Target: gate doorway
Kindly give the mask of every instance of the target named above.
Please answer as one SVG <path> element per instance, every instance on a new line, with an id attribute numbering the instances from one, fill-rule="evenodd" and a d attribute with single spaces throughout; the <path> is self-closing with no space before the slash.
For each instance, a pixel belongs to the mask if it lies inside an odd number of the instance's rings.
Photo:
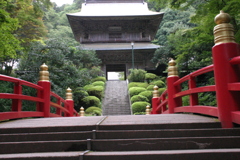
<path id="1" fill-rule="evenodd" d="M 118 74 L 121 74 L 122 75 L 124 80 L 126 80 L 126 65 L 124 64 L 107 64 L 106 67 L 106 79 L 109 80 L 120 80 L 117 78 Z"/>

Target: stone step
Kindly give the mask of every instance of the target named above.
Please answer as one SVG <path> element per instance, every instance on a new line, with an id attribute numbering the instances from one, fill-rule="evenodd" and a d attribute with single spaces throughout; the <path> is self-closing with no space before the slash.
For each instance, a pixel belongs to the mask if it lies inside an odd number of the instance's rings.
<path id="1" fill-rule="evenodd" d="M 129 125 L 125 124 L 121 125 L 106 125 L 102 124 L 99 126 L 99 130 L 147 130 L 164 129 L 186 129 L 209 128 L 219 128 L 220 126 L 220 124 L 216 122 L 211 122 L 213 123 L 177 123 L 169 125 L 170 124 L 143 124 Z"/>
<path id="2" fill-rule="evenodd" d="M 131 139 L 107 139 L 103 140 L 101 139 L 97 139 L 91 140 L 91 150 L 96 151 L 137 151 L 158 150 L 178 150 L 199 149 L 208 149 L 229 148 L 240 148 L 240 136 L 232 136 L 228 137 L 224 136 L 219 136 L 221 137 L 188 137 L 160 138 L 153 138 Z"/>
<path id="3" fill-rule="evenodd" d="M 237 149 L 214 149 L 194 150 L 181 150 L 161 151 L 140 151 L 110 152 L 91 152 L 87 153 L 84 157 L 84 160 L 136 160 L 147 160 L 151 159 L 156 160 L 239 160 L 240 158 L 240 150 L 239 148 Z"/>
<path id="4" fill-rule="evenodd" d="M 240 134 L 240 128 L 224 129 L 217 128 L 213 129 L 214 128 L 210 128 L 208 129 L 172 129 L 144 130 L 101 130 L 95 131 L 95 139 L 124 139 L 143 138 L 160 138 L 183 137 L 202 137 L 229 136 L 239 136 Z"/>
<path id="5" fill-rule="evenodd" d="M 128 94 L 127 82 L 125 81 L 107 81 L 104 95 L 103 103 L 102 107 L 103 111 L 103 115 L 129 115 L 131 114 L 130 105 Z"/>
<path id="6" fill-rule="evenodd" d="M 64 152 L 73 151 L 83 151 L 87 150 L 87 140 L 68 140 L 62 141 L 64 140 L 60 140 L 58 141 L 35 141 L 15 142 L 1 142 L 0 145 L 0 154 L 22 153 L 27 153 L 46 152 L 61 152 L 66 151 Z"/>
<path id="7" fill-rule="evenodd" d="M 237 149 L 212 149 L 190 150 L 182 150 L 160 151 L 136 151 L 114 152 L 87 152 L 85 153 L 80 151 L 74 152 L 58 152 L 38 153 L 13 154 L 3 154 L 0 156 L 0 160 L 56 160 L 144 160 L 148 159 L 179 160 L 231 160 L 239 160 L 240 158 L 240 150 L 239 148 Z"/>
<path id="8" fill-rule="evenodd" d="M 94 132 L 90 131 L 74 132 L 76 131 L 72 132 L 54 132 L 36 133 L 23 133 L 5 134 L 0 134 L 0 142 L 13 142 L 30 141 L 48 141 L 67 140 L 83 140 L 90 139 L 93 137 L 93 133 Z"/>

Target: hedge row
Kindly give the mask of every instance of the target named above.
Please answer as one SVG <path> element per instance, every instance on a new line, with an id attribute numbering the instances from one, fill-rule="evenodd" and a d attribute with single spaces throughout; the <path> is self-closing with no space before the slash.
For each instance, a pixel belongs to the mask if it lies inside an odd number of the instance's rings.
<path id="1" fill-rule="evenodd" d="M 84 96 L 81 100 L 81 106 L 83 106 L 87 115 L 96 115 L 98 116 L 102 114 L 101 104 L 101 100 L 103 99 L 105 87 L 106 78 L 104 77 L 97 77 L 91 81 L 91 84 L 87 85 L 80 89 L 83 90 L 80 92 L 85 92 Z"/>
<path id="2" fill-rule="evenodd" d="M 129 83 L 128 87 L 132 105 L 131 107 L 133 112 L 133 114 L 145 114 L 147 104 L 151 106 L 151 103 L 153 95 L 153 90 L 154 86 L 158 86 L 159 90 L 159 94 L 161 94 L 166 90 L 166 86 L 164 82 L 157 76 L 155 74 L 149 73 L 144 73 L 145 77 L 143 79 L 143 72 L 141 71 L 134 70 L 131 76 L 129 77 L 133 79 L 132 80 L 139 78 L 142 78 L 142 81 L 140 81 L 136 82 L 132 81 L 133 82 Z M 139 75 L 136 74 L 140 73 L 139 74 Z M 132 77 L 136 76 L 135 77 L 135 78 Z"/>

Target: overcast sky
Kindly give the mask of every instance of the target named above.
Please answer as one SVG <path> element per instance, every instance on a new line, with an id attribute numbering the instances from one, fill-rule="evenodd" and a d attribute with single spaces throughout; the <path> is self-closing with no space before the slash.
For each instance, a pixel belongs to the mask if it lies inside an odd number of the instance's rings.
<path id="1" fill-rule="evenodd" d="M 55 2 L 59 7 L 63 5 L 64 4 L 72 4 L 73 2 L 73 0 L 50 0 L 51 2 Z"/>

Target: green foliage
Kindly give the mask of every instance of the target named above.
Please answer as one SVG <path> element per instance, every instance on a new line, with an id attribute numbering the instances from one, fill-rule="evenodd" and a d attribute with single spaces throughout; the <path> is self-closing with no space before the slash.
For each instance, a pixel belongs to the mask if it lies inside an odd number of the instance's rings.
<path id="1" fill-rule="evenodd" d="M 106 82 L 106 78 L 104 77 L 99 76 L 97 77 L 93 79 L 92 78 L 92 82 L 99 81 Z"/>
<path id="2" fill-rule="evenodd" d="M 96 81 L 91 84 L 94 86 L 100 86 L 104 87 L 105 85 L 106 84 L 102 81 Z"/>
<path id="3" fill-rule="evenodd" d="M 159 91 L 159 95 L 160 95 L 167 89 L 165 88 L 159 88 L 158 91 Z"/>
<path id="4" fill-rule="evenodd" d="M 156 75 L 152 73 L 146 73 L 145 76 L 145 80 L 149 83 L 154 80 L 158 78 L 157 75 Z"/>
<path id="5" fill-rule="evenodd" d="M 86 109 L 92 106 L 96 106 L 100 108 L 101 107 L 100 100 L 100 99 L 95 96 L 89 96 L 82 99 L 84 109 Z"/>
<path id="6" fill-rule="evenodd" d="M 159 87 L 160 88 L 162 88 L 166 86 L 164 82 L 161 80 L 156 80 L 158 81 L 154 81 L 149 84 L 151 84 L 155 86 L 155 85 Z"/>
<path id="7" fill-rule="evenodd" d="M 147 88 L 148 86 L 148 84 L 143 82 L 132 82 L 128 84 L 128 87 L 129 89 L 133 87 L 138 87 Z"/>
<path id="8" fill-rule="evenodd" d="M 155 89 L 153 89 L 155 85 L 149 85 L 147 88 L 148 91 L 153 91 Z"/>
<path id="9" fill-rule="evenodd" d="M 145 78 L 146 71 L 145 71 L 141 69 L 130 69 L 130 73 L 128 77 L 127 77 L 130 82 L 144 82 Z"/>
<path id="10" fill-rule="evenodd" d="M 146 91 L 146 89 L 142 87 L 133 87 L 129 89 L 130 98 L 131 97 L 135 95 L 139 95 L 138 94 L 144 91 Z"/>
<path id="11" fill-rule="evenodd" d="M 152 91 L 144 91 L 138 94 L 144 96 L 148 98 L 148 102 L 151 102 L 152 100 L 153 95 Z"/>
<path id="12" fill-rule="evenodd" d="M 149 102 L 148 98 L 142 95 L 135 95 L 131 97 L 131 103 L 134 104 L 132 103 L 142 101 Z"/>
<path id="13" fill-rule="evenodd" d="M 199 105 L 210 106 L 217 106 L 216 97 L 216 93 L 214 92 L 207 92 L 203 93 L 199 93 Z"/>
<path id="14" fill-rule="evenodd" d="M 101 109 L 97 107 L 92 106 L 88 108 L 85 110 L 86 115 L 87 114 L 89 114 L 99 116 L 103 115 L 102 114 L 102 109 Z"/>
<path id="15" fill-rule="evenodd" d="M 79 110 L 80 106 L 83 106 L 82 99 L 90 95 L 86 92 L 88 91 L 86 91 L 81 87 L 79 87 L 77 88 L 73 91 L 73 96 L 75 108 L 77 110 Z"/>
<path id="16" fill-rule="evenodd" d="M 146 110 L 146 106 L 151 104 L 147 102 L 142 102 L 144 101 L 140 102 L 137 102 L 133 103 L 131 107 L 132 107 L 132 111 L 134 115 L 136 113 L 139 112 L 145 112 Z"/>
<path id="17" fill-rule="evenodd" d="M 0 81 L 0 93 L 13 93 L 13 83 L 8 82 L 4 81 Z M 13 100 L 5 99 L 0 99 L 0 112 L 12 111 L 11 110 L 11 106 L 12 102 L 11 101 Z"/>
<path id="18" fill-rule="evenodd" d="M 88 94 L 91 96 L 95 96 L 101 100 L 103 96 L 104 88 L 103 86 L 93 86 L 95 87 L 91 87 L 87 89 Z"/>
<path id="19" fill-rule="evenodd" d="M 146 115 L 146 112 L 135 112 L 134 115 Z"/>

